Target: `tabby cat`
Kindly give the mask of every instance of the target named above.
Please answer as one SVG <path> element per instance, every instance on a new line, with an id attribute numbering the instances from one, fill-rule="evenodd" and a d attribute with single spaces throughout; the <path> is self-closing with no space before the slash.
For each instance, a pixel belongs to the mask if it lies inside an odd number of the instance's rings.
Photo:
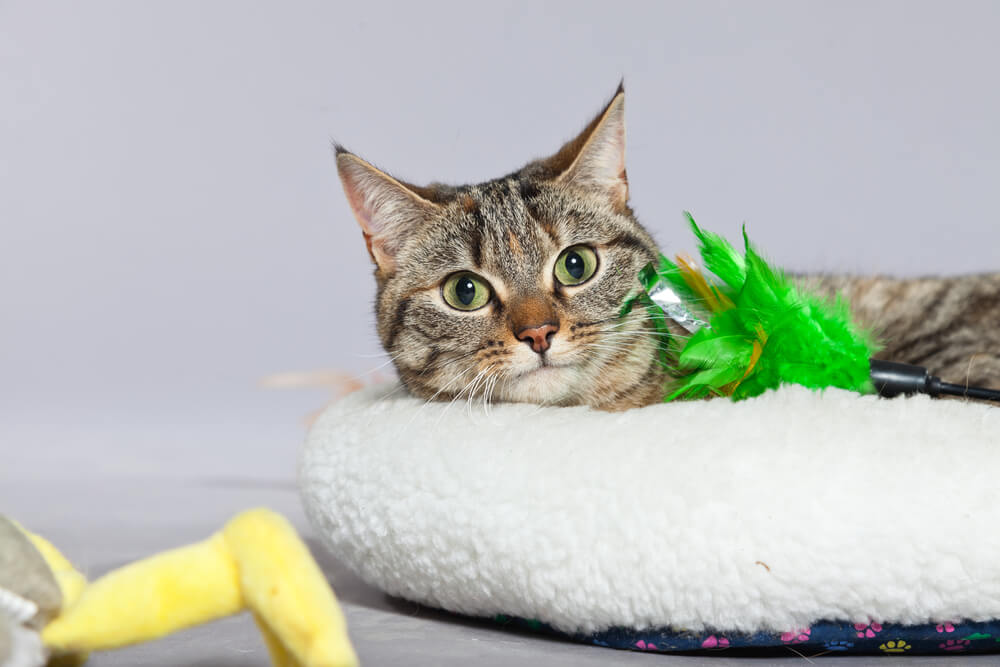
<path id="1" fill-rule="evenodd" d="M 336 154 L 340 178 L 375 266 L 377 331 L 405 386 L 421 398 L 450 400 L 468 398 L 561 405 L 585 405 L 604 410 L 622 410 L 661 401 L 668 378 L 658 361 L 650 324 L 642 309 L 619 318 L 622 302 L 638 289 L 637 272 L 658 256 L 657 246 L 629 207 L 625 160 L 624 92 L 621 86 L 602 112 L 575 138 L 550 157 L 534 161 L 508 176 L 474 185 L 454 187 L 438 184 L 420 187 L 397 180 L 337 145 Z M 1000 386 L 1000 274 L 969 277 L 902 281 L 884 278 L 819 277 L 808 281 L 825 293 L 841 290 L 850 298 L 861 320 L 878 331 L 889 344 L 882 357 L 927 365 L 951 381 Z"/>

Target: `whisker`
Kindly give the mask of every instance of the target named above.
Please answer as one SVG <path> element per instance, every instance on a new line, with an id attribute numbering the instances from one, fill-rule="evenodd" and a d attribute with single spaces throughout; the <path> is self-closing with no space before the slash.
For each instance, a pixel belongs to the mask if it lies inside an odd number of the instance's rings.
<path id="1" fill-rule="evenodd" d="M 472 384 L 468 389 L 468 396 L 466 400 L 466 406 L 467 414 L 472 415 L 473 401 L 476 395 L 476 392 L 482 382 L 488 378 L 488 372 L 492 365 L 491 365 L 478 373 Z"/>
<path id="2" fill-rule="evenodd" d="M 490 414 L 490 403 L 493 391 L 499 378 L 499 373 L 493 373 L 487 380 L 486 386 L 483 393 L 483 406 L 484 412 L 488 417 Z"/>
<path id="3" fill-rule="evenodd" d="M 473 401 L 475 397 L 475 392 L 480 386 L 484 379 L 488 378 L 489 372 L 495 365 L 495 361 L 485 368 L 480 370 L 470 383 L 458 394 L 446 408 L 446 411 L 464 392 L 469 391 L 466 401 L 468 413 L 471 417 Z"/>
<path id="4" fill-rule="evenodd" d="M 356 353 L 351 356 L 358 358 L 376 358 L 388 355 L 391 356 L 387 351 L 383 350 L 375 353 Z"/>
<path id="5" fill-rule="evenodd" d="M 365 372 L 359 375 L 359 377 L 363 377 L 374 373 L 383 368 L 389 365 L 394 363 L 397 359 L 403 355 L 403 351 L 396 355 L 390 355 L 388 359 L 384 362 Z"/>

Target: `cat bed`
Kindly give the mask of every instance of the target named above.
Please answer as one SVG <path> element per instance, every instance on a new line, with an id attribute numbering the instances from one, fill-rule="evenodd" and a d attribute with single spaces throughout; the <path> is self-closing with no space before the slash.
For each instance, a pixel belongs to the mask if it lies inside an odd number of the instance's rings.
<path id="1" fill-rule="evenodd" d="M 671 403 L 619 413 L 513 404 L 490 406 L 422 402 L 393 384 L 363 389 L 327 409 L 312 429 L 300 459 L 300 486 L 306 513 L 327 547 L 365 580 L 389 594 L 458 613 L 551 632 L 602 645 L 654 651 L 789 646 L 801 651 L 913 653 L 996 650 L 1000 643 L 1000 559 L 1000 409 L 985 405 L 920 397 L 888 400 L 831 390 L 819 393 L 792 386 L 738 403 L 723 400 Z"/>

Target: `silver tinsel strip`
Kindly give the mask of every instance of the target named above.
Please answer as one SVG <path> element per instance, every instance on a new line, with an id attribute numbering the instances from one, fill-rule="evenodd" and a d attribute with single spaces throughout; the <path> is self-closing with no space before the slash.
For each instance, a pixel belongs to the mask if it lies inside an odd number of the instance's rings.
<path id="1" fill-rule="evenodd" d="M 667 283 L 660 281 L 649 293 L 650 298 L 661 308 L 668 317 L 690 333 L 694 333 L 700 329 L 708 327 L 707 323 L 694 316 L 679 296 Z"/>

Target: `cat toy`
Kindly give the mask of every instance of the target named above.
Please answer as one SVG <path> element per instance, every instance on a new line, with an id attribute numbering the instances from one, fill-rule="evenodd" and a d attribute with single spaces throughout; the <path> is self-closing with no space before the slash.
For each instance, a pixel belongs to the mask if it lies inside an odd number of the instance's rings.
<path id="1" fill-rule="evenodd" d="M 0 667 L 70 667 L 82 664 L 90 651 L 111 649 L 158 638 L 184 628 L 247 610 L 252 612 L 275 667 L 356 667 L 358 661 L 346 632 L 344 616 L 322 572 L 291 525 L 281 516 L 263 508 L 240 513 L 207 540 L 154 555 L 109 573 L 90 584 L 51 543 L 0 514 Z"/>
<path id="2" fill-rule="evenodd" d="M 647 309 L 660 341 L 660 359 L 674 379 L 664 401 L 724 396 L 737 400 L 755 396 L 784 384 L 797 384 L 814 389 L 835 387 L 864 394 L 877 393 L 886 397 L 915 393 L 946 395 L 1000 401 L 1000 391 L 943 382 L 923 367 L 871 358 L 880 348 L 873 335 L 856 324 L 844 299 L 830 300 L 805 290 L 763 259 L 752 246 L 744 230 L 744 250 L 742 254 L 721 236 L 701 229 L 689 213 L 684 213 L 699 244 L 703 266 L 718 279 L 714 281 L 689 258 L 679 254 L 673 261 L 661 255 L 657 265 L 650 264 L 641 271 L 638 279 L 645 289 L 625 302 L 623 315 L 639 304 Z M 667 323 L 671 320 L 687 334 L 673 333 Z"/>

